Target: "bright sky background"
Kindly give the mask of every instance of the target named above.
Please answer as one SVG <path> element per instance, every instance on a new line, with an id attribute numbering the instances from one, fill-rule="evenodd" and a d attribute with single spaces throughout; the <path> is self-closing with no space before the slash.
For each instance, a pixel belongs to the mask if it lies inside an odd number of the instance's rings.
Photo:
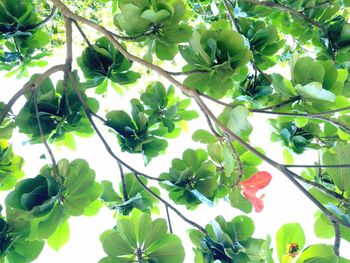
<path id="1" fill-rule="evenodd" d="M 262 191 L 266 195 L 264 199 L 265 207 L 261 213 L 253 213 L 247 216 L 252 217 L 256 225 L 255 238 L 265 238 L 269 233 L 273 240 L 271 245 L 275 246 L 274 237 L 279 227 L 286 223 L 300 222 L 306 234 L 306 244 L 325 243 L 333 244 L 333 240 L 318 240 L 313 233 L 314 215 L 316 211 L 315 206 L 288 181 L 285 176 L 268 165 L 264 164 L 260 166 L 260 170 L 269 171 L 273 177 L 271 184 Z M 71 230 L 71 240 L 58 253 L 46 246 L 40 256 L 35 262 L 40 263 L 82 262 L 89 263 L 95 263 L 105 255 L 98 236 L 115 225 L 114 212 L 104 208 L 94 217 L 71 217 L 69 221 Z M 175 157 L 181 157 L 183 151 L 188 148 L 195 149 L 206 146 L 196 143 L 191 140 L 192 133 L 199 128 L 207 129 L 207 124 L 204 118 L 189 122 L 188 132 L 184 132 L 180 138 L 174 140 L 170 140 L 166 155 L 155 158 L 148 167 L 144 167 L 141 156 L 121 153 L 115 136 L 109 133 L 105 127 L 100 126 L 114 151 L 125 161 L 150 175 L 156 176 L 169 169 L 171 160 Z M 117 185 L 119 181 L 118 168 L 114 160 L 110 157 L 96 137 L 85 139 L 77 138 L 77 148 L 76 153 L 63 147 L 53 147 L 56 159 L 66 158 L 72 160 L 79 158 L 86 159 L 97 174 L 97 181 L 110 180 Z M 35 177 L 42 166 L 47 163 L 38 157 L 46 152 L 43 145 L 32 145 L 26 144 L 27 137 L 15 132 L 12 142 L 15 153 L 22 156 L 26 160 L 25 167 L 26 177 Z M 250 136 L 252 145 L 262 147 L 266 152 L 268 156 L 283 163 L 280 143 L 270 143 L 270 137 L 271 131 L 266 121 L 269 116 L 261 115 L 256 115 L 249 120 L 254 126 L 253 134 Z M 212 208 L 202 205 L 193 212 L 186 211 L 184 207 L 178 206 L 183 213 L 191 219 L 204 226 L 218 215 L 222 215 L 228 220 L 243 213 L 231 207 L 229 203 L 222 201 Z M 185 231 L 191 227 L 185 223 L 175 214 L 171 213 L 172 222 L 174 233 L 180 236 L 187 253 L 185 262 L 193 262 L 192 246 Z M 111 87 L 107 98 L 103 99 L 104 108 L 111 110 L 122 109 L 129 110 L 129 97 L 121 97 Z M 25 80 L 5 79 L 1 76 L 0 95 L 0 101 L 7 102 L 11 95 L 23 86 Z M 306 154 L 295 158 L 298 164 L 311 164 L 317 160 L 316 153 L 311 151 Z M 341 255 L 350 259 L 350 244 L 342 239 L 341 248 Z M 137 87 L 131 87 L 131 95 L 137 98 Z M 14 112 L 18 111 L 23 103 L 23 100 L 14 106 Z M 160 204 L 161 212 L 161 217 L 165 218 L 164 206 Z M 161 80 L 164 84 L 168 83 L 154 75 L 151 80 Z M 50 65 L 54 65 L 56 58 L 50 58 Z M 167 198 L 167 193 L 162 190 L 162 196 Z M 0 193 L 1 203 L 4 198 L 4 193 Z M 215 108 L 216 113 L 220 113 L 220 108 Z M 65 56 L 57 55 L 60 60 Z M 140 81 L 139 85 L 143 85 L 145 81 Z M 35 72 L 41 72 L 41 69 L 36 69 Z M 100 99 L 100 95 L 93 95 Z M 99 113 L 103 115 L 103 111 Z"/>

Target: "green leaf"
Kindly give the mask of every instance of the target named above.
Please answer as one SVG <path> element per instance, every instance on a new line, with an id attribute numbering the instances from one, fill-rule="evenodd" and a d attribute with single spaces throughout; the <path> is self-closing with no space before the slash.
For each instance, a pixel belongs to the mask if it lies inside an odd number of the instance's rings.
<path id="1" fill-rule="evenodd" d="M 335 165 L 344 164 L 348 163 L 348 154 L 350 150 L 350 145 L 344 142 L 337 142 L 333 149 L 328 150 L 324 153 L 322 158 L 323 164 L 328 165 Z M 348 175 L 350 171 L 350 168 L 326 168 L 327 172 L 331 177 L 337 187 L 342 191 L 350 191 L 350 183 L 348 179 Z"/>
<path id="2" fill-rule="evenodd" d="M 250 123 L 248 121 L 249 111 L 243 106 L 238 106 L 233 109 L 229 108 L 225 108 L 224 112 L 219 116 L 219 119 L 226 127 L 239 136 L 245 136 L 249 135 L 252 131 L 252 127 Z"/>
<path id="3" fill-rule="evenodd" d="M 322 84 L 318 82 L 312 82 L 304 86 L 298 85 L 295 86 L 296 91 L 297 89 L 298 94 L 302 96 L 303 98 L 312 100 L 330 102 L 334 102 L 336 98 L 336 95 L 331 92 L 326 90 L 322 88 Z"/>
<path id="4" fill-rule="evenodd" d="M 135 258 L 134 251 L 140 251 L 142 257 L 146 256 L 149 257 L 150 262 L 166 262 L 181 263 L 184 259 L 184 249 L 180 239 L 173 234 L 167 233 L 167 225 L 165 219 L 157 219 L 152 222 L 150 215 L 146 213 L 141 213 L 135 209 L 130 216 L 132 217 L 120 217 L 117 222 L 117 226 L 116 230 L 109 230 L 102 234 L 100 238 L 105 252 L 109 255 L 109 259 L 104 258 L 102 262 L 124 262 L 116 260 L 118 256 L 124 256 L 129 259 Z"/>
<path id="5" fill-rule="evenodd" d="M 232 223 L 234 224 L 237 237 L 238 240 L 244 240 L 252 236 L 254 232 L 255 228 L 254 223 L 252 219 L 246 216 L 242 215 L 243 216 L 238 216 L 231 220 Z"/>
<path id="6" fill-rule="evenodd" d="M 333 225 L 331 223 L 323 213 L 319 211 L 319 212 L 316 213 L 316 220 L 314 224 L 314 231 L 317 237 L 327 239 L 333 238 L 335 234 L 334 231 Z"/>
<path id="7" fill-rule="evenodd" d="M 284 78 L 280 75 L 281 74 L 275 73 L 271 75 L 272 81 L 273 86 L 276 92 L 280 93 L 282 96 L 283 97 L 288 98 L 297 95 L 295 89 L 290 81 Z"/>
<path id="8" fill-rule="evenodd" d="M 316 82 L 323 83 L 323 79 L 325 74 L 325 70 L 321 62 L 315 62 L 312 58 L 308 57 L 304 57 L 297 60 L 297 61 L 294 66 L 293 71 L 293 80 L 294 84 L 299 84 L 303 86 L 312 82 Z"/>
<path id="9" fill-rule="evenodd" d="M 63 247 L 69 240 L 70 236 L 70 230 L 68 220 L 67 220 L 60 224 L 56 230 L 47 241 L 48 245 L 53 249 L 56 251 L 57 251 Z"/>
<path id="10" fill-rule="evenodd" d="M 297 261 L 297 263 L 310 262 L 331 263 L 337 262 L 337 256 L 334 254 L 333 247 L 334 246 L 322 244 L 315 244 L 317 245 L 312 245 L 308 247 L 304 250 L 303 251 Z"/>
<path id="11" fill-rule="evenodd" d="M 246 213 L 250 213 L 252 210 L 252 204 L 245 198 L 243 196 L 238 188 L 235 188 L 235 189 L 231 191 L 229 195 L 230 205 L 235 208 L 237 208 Z"/>
<path id="12" fill-rule="evenodd" d="M 280 261 L 282 261 L 282 257 L 286 255 L 288 255 L 288 246 L 293 243 L 297 244 L 298 248 L 298 251 L 301 251 L 305 244 L 305 237 L 304 232 L 299 223 L 290 223 L 282 226 L 278 231 L 276 235 L 276 244 L 278 257 Z"/>
<path id="13" fill-rule="evenodd" d="M 204 130 L 200 129 L 193 133 L 192 138 L 194 141 L 199 142 L 205 144 L 212 144 L 217 142 L 218 141 L 217 137 L 216 137 L 212 134 L 206 130 Z"/>

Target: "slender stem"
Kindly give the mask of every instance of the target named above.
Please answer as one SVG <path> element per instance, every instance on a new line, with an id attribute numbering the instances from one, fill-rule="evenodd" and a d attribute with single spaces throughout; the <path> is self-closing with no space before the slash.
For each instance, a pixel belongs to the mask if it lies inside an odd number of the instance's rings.
<path id="1" fill-rule="evenodd" d="M 339 223 L 335 222 L 335 221 L 330 219 L 330 221 L 332 224 L 335 232 L 335 236 L 334 245 L 333 249 L 336 256 L 339 256 L 339 251 L 341 240 L 341 234 L 340 230 Z"/>
<path id="2" fill-rule="evenodd" d="M 173 233 L 173 231 L 170 217 L 169 210 L 168 206 L 166 204 L 165 206 L 167 217 L 168 225 L 170 234 L 171 233 Z"/>
<path id="3" fill-rule="evenodd" d="M 14 95 L 5 106 L 3 110 L 1 111 L 0 118 L 0 126 L 1 126 L 4 120 L 14 104 L 15 104 L 17 100 L 29 90 L 33 85 L 34 84 L 26 83 L 21 89 L 14 94 Z"/>
<path id="4" fill-rule="evenodd" d="M 157 32 L 158 29 L 154 28 L 154 29 L 149 30 L 144 33 L 134 36 L 123 36 L 115 33 L 111 31 L 108 31 L 109 33 L 117 39 L 118 39 L 126 41 L 134 41 L 140 39 L 144 37 L 149 36 Z"/>
<path id="5" fill-rule="evenodd" d="M 144 184 L 138 176 L 139 175 L 134 174 L 135 178 L 144 189 L 146 190 L 165 205 L 166 206 L 171 209 L 181 218 L 186 222 L 199 230 L 203 233 L 207 235 L 208 233 L 203 227 L 196 223 L 186 217 L 178 210 L 168 202 L 154 192 Z"/>
<path id="6" fill-rule="evenodd" d="M 290 113 L 280 112 L 268 111 L 256 109 L 250 109 L 250 112 L 267 114 L 283 116 L 287 116 L 304 118 L 315 119 L 321 120 L 331 124 L 343 130 L 348 133 L 350 133 L 350 128 L 346 125 L 345 124 L 338 121 L 324 116 L 319 114 L 305 113 Z"/>
<path id="7" fill-rule="evenodd" d="M 296 96 L 292 97 L 275 105 L 274 105 L 260 109 L 261 110 L 267 110 L 276 109 L 284 106 L 294 102 L 297 101 L 299 101 L 301 98 L 301 96 Z"/>
<path id="8" fill-rule="evenodd" d="M 284 166 L 287 168 L 350 168 L 350 164 L 341 164 L 329 165 L 311 164 L 299 164 L 293 165 L 285 164 Z"/>
<path id="9" fill-rule="evenodd" d="M 205 70 L 201 70 L 198 69 L 194 70 L 181 72 L 177 72 L 165 71 L 169 74 L 175 76 L 182 76 L 180 75 L 188 76 L 196 74 L 204 74 L 209 72 L 211 71 Z"/>
<path id="10" fill-rule="evenodd" d="M 60 178 L 58 167 L 52 150 L 48 144 L 42 128 L 39 112 L 38 103 L 38 96 L 37 94 L 38 88 L 36 88 L 33 90 L 34 104 L 36 117 L 40 135 L 42 142 L 44 145 L 48 153 L 52 163 L 54 176 L 59 182 Z"/>
<path id="11" fill-rule="evenodd" d="M 91 110 L 83 98 L 78 88 L 73 75 L 72 72 L 68 72 L 68 76 L 71 82 L 73 88 L 78 97 L 78 98 L 82 105 L 89 121 L 94 129 L 100 140 L 101 140 L 107 151 L 115 160 L 132 172 L 149 179 L 158 181 L 162 181 L 164 180 L 158 178 L 152 177 L 143 173 L 138 171 L 126 163 L 122 160 L 116 155 L 114 153 L 105 139 L 99 130 L 97 126 L 92 118 Z"/>
<path id="12" fill-rule="evenodd" d="M 224 134 L 227 143 L 237 163 L 238 167 L 238 176 L 236 181 L 232 187 L 232 189 L 233 189 L 238 186 L 243 176 L 243 164 L 237 151 L 233 145 L 227 133 Z"/>
<path id="13" fill-rule="evenodd" d="M 298 179 L 298 180 L 303 182 L 314 187 L 328 195 L 337 199 L 343 202 L 349 202 L 344 196 L 327 188 L 324 186 L 313 181 L 308 180 L 296 174 L 293 174 L 294 178 Z"/>
<path id="14" fill-rule="evenodd" d="M 313 119 L 321 120 L 331 124 L 343 130 L 348 133 L 350 133 L 350 128 L 346 125 L 345 124 L 333 119 L 323 116 L 324 115 L 329 114 L 329 112 L 311 113 L 297 113 L 283 112 L 269 111 L 266 109 L 273 108 L 280 107 L 290 103 L 295 101 L 301 97 L 294 97 L 290 99 L 292 100 L 285 101 L 281 104 L 266 108 L 262 109 L 249 109 L 250 112 L 274 115 L 284 116 L 297 117 Z M 208 95 L 200 93 L 202 94 L 198 94 L 216 103 L 227 107 L 234 108 L 237 106 L 227 103 L 223 102 Z M 339 110 L 344 110 L 343 108 Z M 347 109 L 349 108 L 344 108 Z"/>
<path id="15" fill-rule="evenodd" d="M 210 117 L 206 114 L 204 114 L 204 116 L 206 119 L 208 126 L 214 135 L 220 140 L 224 139 L 223 138 L 223 136 L 222 136 L 217 132 L 212 123 Z M 202 109 L 200 110 L 203 110 L 200 105 L 198 106 Z"/>
<path id="16" fill-rule="evenodd" d="M 124 202 L 128 201 L 129 199 L 127 191 L 126 181 L 125 179 L 125 175 L 124 173 L 122 164 L 119 162 L 117 162 L 119 169 L 122 185 L 123 196 Z"/>

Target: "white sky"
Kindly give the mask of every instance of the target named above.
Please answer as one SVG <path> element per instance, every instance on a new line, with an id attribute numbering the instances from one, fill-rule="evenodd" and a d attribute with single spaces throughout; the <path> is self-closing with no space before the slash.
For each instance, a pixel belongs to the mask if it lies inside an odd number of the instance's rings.
<path id="1" fill-rule="evenodd" d="M 265 193 L 264 201 L 265 206 L 262 212 L 248 215 L 253 218 L 256 226 L 254 237 L 263 238 L 269 233 L 273 240 L 272 245 L 275 246 L 274 237 L 279 227 L 286 223 L 297 222 L 301 223 L 306 235 L 306 244 L 325 243 L 333 244 L 333 240 L 320 240 L 315 237 L 313 230 L 315 206 L 298 191 L 283 175 L 268 165 L 264 164 L 259 169 L 271 172 L 273 178 L 271 184 L 261 192 Z M 71 237 L 69 243 L 57 252 L 46 246 L 40 256 L 35 262 L 40 263 L 82 262 L 89 263 L 95 263 L 105 255 L 99 240 L 99 235 L 114 226 L 113 212 L 105 208 L 96 217 L 71 217 L 69 221 L 71 229 Z M 206 120 L 200 119 L 189 122 L 189 131 L 177 139 L 171 140 L 166 154 L 154 159 L 147 168 L 143 167 L 142 156 L 120 153 L 115 136 L 108 133 L 107 128 L 101 127 L 114 151 L 130 164 L 151 175 L 156 176 L 163 172 L 168 170 L 171 160 L 175 157 L 181 157 L 183 151 L 187 148 L 197 148 L 206 146 L 195 143 L 191 140 L 192 133 L 199 128 L 207 128 Z M 63 148 L 54 148 L 56 159 L 67 158 L 71 160 L 78 158 L 86 159 L 97 174 L 97 181 L 110 180 L 116 185 L 120 182 L 117 166 L 114 160 L 110 157 L 96 137 L 85 139 L 78 139 L 76 152 Z M 23 135 L 16 135 L 12 138 L 15 153 L 21 155 L 26 160 L 25 167 L 26 177 L 34 177 L 46 162 L 38 157 L 45 152 L 43 145 L 23 145 L 27 138 Z M 250 137 L 252 145 L 261 147 L 266 150 L 268 156 L 283 163 L 280 144 L 270 142 L 270 131 L 266 122 L 267 116 L 257 115 L 250 119 L 254 127 L 253 133 Z M 222 215 L 229 220 L 244 213 L 232 208 L 228 203 L 223 201 L 213 208 L 202 205 L 193 212 L 186 211 L 183 207 L 178 207 L 185 215 L 204 226 L 218 215 Z M 192 246 L 185 231 L 191 227 L 173 213 L 171 213 L 172 222 L 174 233 L 180 236 L 186 249 L 186 262 L 193 262 Z M 1 78 L 0 92 L 1 96 L 0 101 L 7 102 L 11 95 L 23 86 L 23 81 Z M 129 110 L 129 98 L 122 97 L 114 92 L 111 88 L 107 98 L 103 101 L 110 110 L 121 109 Z M 305 155 L 296 157 L 296 163 L 312 164 L 318 158 L 311 152 Z M 341 255 L 350 258 L 350 244 L 342 239 L 341 248 Z M 137 97 L 137 88 L 133 87 L 131 93 Z M 15 106 L 15 112 L 19 110 L 20 102 Z M 167 193 L 162 190 L 162 196 L 167 198 Z M 155 75 L 152 80 L 161 80 Z M 4 197 L 4 193 L 0 193 L 1 201 Z M 164 210 L 163 208 L 161 216 L 165 218 Z M 43 72 L 40 68 L 35 72 Z M 215 112 L 221 112 L 216 107 Z M 53 66 L 54 61 L 50 59 Z M 59 54 L 58 58 L 63 58 Z M 140 85 L 145 83 L 140 81 Z"/>

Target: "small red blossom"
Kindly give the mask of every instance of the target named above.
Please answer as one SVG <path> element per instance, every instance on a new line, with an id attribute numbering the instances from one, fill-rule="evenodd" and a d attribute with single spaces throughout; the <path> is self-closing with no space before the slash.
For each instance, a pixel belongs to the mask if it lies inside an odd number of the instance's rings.
<path id="1" fill-rule="evenodd" d="M 266 187 L 270 182 L 272 178 L 272 177 L 269 172 L 261 171 L 256 173 L 252 176 L 252 177 L 246 180 L 239 183 L 242 189 L 242 192 L 246 199 L 251 202 L 255 209 L 255 212 L 261 212 L 264 206 L 262 199 L 263 199 L 264 195 L 262 195 L 259 197 L 256 196 L 256 193 L 260 190 Z"/>

